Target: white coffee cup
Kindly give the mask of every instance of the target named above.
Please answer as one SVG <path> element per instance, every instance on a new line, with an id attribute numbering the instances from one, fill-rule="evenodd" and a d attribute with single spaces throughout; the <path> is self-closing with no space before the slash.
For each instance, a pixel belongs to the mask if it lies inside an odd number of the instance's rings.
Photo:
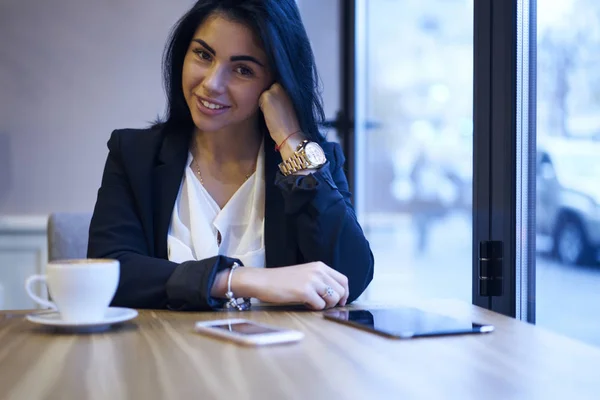
<path id="1" fill-rule="evenodd" d="M 25 288 L 28 295 L 36 302 L 44 307 L 50 308 L 58 311 L 63 321 L 71 323 L 90 323 L 102 321 L 118 286 L 120 265 L 119 261 L 108 259 L 75 259 L 71 260 L 53 261 L 47 264 L 46 275 L 32 275 L 25 281 Z M 33 284 L 40 281 L 46 284 L 53 302 L 44 299 L 36 295 L 32 289 Z"/>

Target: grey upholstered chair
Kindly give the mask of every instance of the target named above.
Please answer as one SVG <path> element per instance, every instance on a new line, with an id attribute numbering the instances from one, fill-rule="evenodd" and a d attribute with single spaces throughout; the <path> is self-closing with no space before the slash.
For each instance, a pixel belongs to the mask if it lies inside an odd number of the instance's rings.
<path id="1" fill-rule="evenodd" d="M 49 261 L 66 259 L 75 259 L 86 258 L 87 252 L 88 234 L 92 213 L 55 213 L 50 215 L 48 222 L 48 257 Z"/>

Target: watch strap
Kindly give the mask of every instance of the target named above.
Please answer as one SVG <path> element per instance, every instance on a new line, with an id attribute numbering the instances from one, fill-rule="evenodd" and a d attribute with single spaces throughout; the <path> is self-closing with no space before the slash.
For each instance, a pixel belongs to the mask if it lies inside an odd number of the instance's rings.
<path id="1" fill-rule="evenodd" d="M 286 176 L 302 170 L 310 168 L 310 165 L 306 159 L 305 155 L 296 151 L 291 157 L 285 160 L 278 165 L 283 175 Z"/>

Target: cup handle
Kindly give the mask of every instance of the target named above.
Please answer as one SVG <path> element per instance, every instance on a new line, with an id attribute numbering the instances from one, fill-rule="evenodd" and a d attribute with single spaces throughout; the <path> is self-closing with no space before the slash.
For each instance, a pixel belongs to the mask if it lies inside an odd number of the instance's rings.
<path id="1" fill-rule="evenodd" d="M 57 306 L 53 303 L 38 296 L 34 293 L 32 289 L 32 285 L 37 282 L 42 282 L 47 286 L 46 275 L 33 275 L 26 279 L 25 285 L 25 289 L 29 297 L 33 299 L 37 303 L 44 307 L 52 309 L 57 311 Z"/>

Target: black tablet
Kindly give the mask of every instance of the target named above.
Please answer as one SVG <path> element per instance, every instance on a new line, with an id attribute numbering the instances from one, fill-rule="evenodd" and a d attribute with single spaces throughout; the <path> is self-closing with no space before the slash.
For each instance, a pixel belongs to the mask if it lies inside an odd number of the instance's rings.
<path id="1" fill-rule="evenodd" d="M 493 332 L 494 326 L 474 323 L 468 320 L 460 320 L 445 316 L 424 311 L 414 308 L 391 308 L 385 309 L 343 310 L 332 309 L 324 312 L 324 318 L 390 337 L 399 338 L 411 338 Z"/>

